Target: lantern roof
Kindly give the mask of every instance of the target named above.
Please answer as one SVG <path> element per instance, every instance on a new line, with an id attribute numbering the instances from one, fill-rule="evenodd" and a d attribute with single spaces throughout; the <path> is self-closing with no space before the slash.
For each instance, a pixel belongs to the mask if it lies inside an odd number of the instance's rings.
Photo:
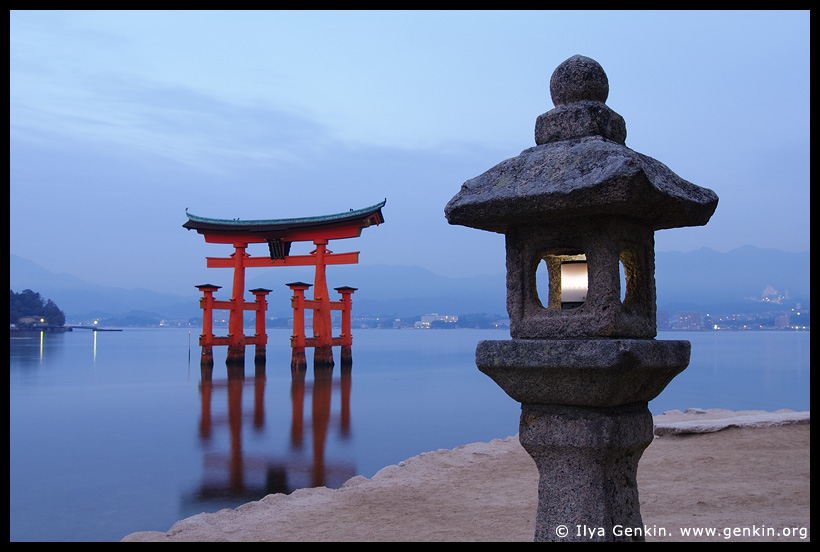
<path id="1" fill-rule="evenodd" d="M 518 156 L 501 162 L 484 173 L 467 181 L 445 207 L 445 214 L 449 223 L 504 233 L 509 226 L 530 223 L 546 223 L 572 217 L 614 215 L 641 221 L 655 229 L 706 225 L 717 207 L 718 198 L 713 191 L 688 182 L 657 160 L 625 146 L 626 126 L 623 118 L 605 104 L 609 90 L 607 75 L 596 61 L 584 56 L 573 56 L 558 66 L 550 79 L 550 90 L 555 108 L 537 118 L 535 129 L 536 146 L 525 150 Z"/>

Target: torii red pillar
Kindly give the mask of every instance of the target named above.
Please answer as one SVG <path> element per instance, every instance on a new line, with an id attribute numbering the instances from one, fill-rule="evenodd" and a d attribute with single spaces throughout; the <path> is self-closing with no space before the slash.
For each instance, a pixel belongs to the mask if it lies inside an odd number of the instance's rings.
<path id="1" fill-rule="evenodd" d="M 214 343 L 213 326 L 214 292 L 222 287 L 210 284 L 204 284 L 196 286 L 203 293 L 203 297 L 200 300 L 200 306 L 203 310 L 203 329 L 199 341 L 201 348 L 201 358 L 200 363 L 204 373 L 208 372 L 206 380 L 210 380 L 210 371 L 208 367 L 212 369 L 213 363 L 213 347 Z"/>
<path id="2" fill-rule="evenodd" d="M 327 253 L 327 240 L 314 240 L 316 261 L 314 288 L 314 298 L 312 303 L 313 313 L 313 329 L 315 341 L 314 348 L 314 367 L 332 367 L 334 363 L 332 349 L 332 330 L 330 306 L 330 300 L 327 287 L 326 276 L 325 254 Z"/>
<path id="3" fill-rule="evenodd" d="M 245 345 L 244 326 L 244 306 L 245 259 L 248 255 L 244 252 L 248 244 L 243 242 L 233 243 L 235 251 L 232 255 L 234 263 L 233 284 L 229 322 L 227 364 L 244 364 Z"/>
<path id="4" fill-rule="evenodd" d="M 260 288 L 249 290 L 255 295 L 255 334 L 253 338 L 255 349 L 254 361 L 256 366 L 256 377 L 264 375 L 264 367 L 266 360 L 266 351 L 267 337 L 265 323 L 265 313 L 267 309 L 267 304 L 266 297 L 271 291 L 270 289 Z"/>
<path id="5" fill-rule="evenodd" d="M 341 320 L 341 334 L 339 339 L 341 347 L 341 362 L 342 368 L 349 368 L 352 364 L 352 334 L 351 323 L 352 301 L 352 295 L 356 288 L 344 286 L 333 288 L 342 295 L 341 304 L 342 315 Z"/>
<path id="6" fill-rule="evenodd" d="M 305 329 L 305 291 L 312 285 L 301 282 L 295 282 L 287 284 L 294 293 L 291 300 L 293 311 L 293 333 L 291 337 L 292 358 L 291 363 L 291 369 L 296 372 L 303 371 L 307 368 L 305 353 L 306 342 Z"/>

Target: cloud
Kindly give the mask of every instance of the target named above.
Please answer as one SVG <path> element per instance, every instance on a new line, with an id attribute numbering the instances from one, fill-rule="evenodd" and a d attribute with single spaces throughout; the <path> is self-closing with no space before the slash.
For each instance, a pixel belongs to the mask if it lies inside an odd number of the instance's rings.
<path id="1" fill-rule="evenodd" d="M 345 250 L 367 250 L 362 259 L 385 264 L 425 264 L 438 266 L 443 274 L 501 270 L 501 265 L 481 267 L 482 261 L 456 242 L 443 216 L 443 206 L 466 179 L 486 169 L 502 152 L 477 150 L 474 146 L 454 144 L 448 148 L 419 151 L 350 143 L 335 139 L 319 122 L 268 106 L 235 104 L 182 88 L 116 81 L 98 89 L 117 116 L 106 115 L 98 121 L 67 119 L 52 125 L 29 125 L 24 132 L 11 133 L 12 251 L 51 268 L 67 271 L 93 281 L 136 287 L 151 284 L 156 289 L 173 280 L 176 290 L 199 281 L 205 257 L 228 254 L 217 246 L 204 246 L 202 238 L 182 229 L 185 208 L 196 214 L 220 218 L 283 218 L 339 212 L 370 205 L 387 198 L 386 225 L 365 232 L 360 242 L 339 244 Z"/>

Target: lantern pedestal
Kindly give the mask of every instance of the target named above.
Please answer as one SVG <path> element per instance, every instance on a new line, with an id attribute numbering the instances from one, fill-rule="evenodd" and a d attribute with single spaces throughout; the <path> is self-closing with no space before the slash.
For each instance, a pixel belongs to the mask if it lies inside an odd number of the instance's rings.
<path id="1" fill-rule="evenodd" d="M 511 398 L 523 404 L 543 404 L 605 408 L 640 402 L 646 403 L 658 396 L 673 378 L 685 369 L 689 361 L 691 346 L 688 341 L 660 341 L 649 339 L 583 339 L 527 340 L 513 339 L 480 341 L 476 350 L 476 362 L 478 369 L 494 380 Z"/>
<path id="2" fill-rule="evenodd" d="M 536 541 L 643 540 L 643 529 L 636 478 L 640 457 L 653 438 L 653 420 L 648 405 L 689 362 L 690 344 L 686 341 L 660 341 L 641 339 L 593 339 L 480 341 L 476 351 L 476 364 L 481 371 L 490 377 L 512 398 L 522 404 L 518 439 L 534 460 L 539 471 L 539 500 L 535 537 Z"/>

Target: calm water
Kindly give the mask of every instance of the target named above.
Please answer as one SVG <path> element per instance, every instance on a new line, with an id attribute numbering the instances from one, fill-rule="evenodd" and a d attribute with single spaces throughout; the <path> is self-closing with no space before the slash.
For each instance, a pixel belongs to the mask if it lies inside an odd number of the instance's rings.
<path id="1" fill-rule="evenodd" d="M 245 379 L 239 383 L 227 381 L 223 347 L 216 350 L 212 385 L 200 385 L 197 340 L 199 329 L 139 329 L 116 332 L 76 331 L 64 334 L 30 334 L 10 339 L 10 541 L 115 541 L 134 531 L 167 530 L 177 520 L 202 512 L 236 506 L 269 493 L 316 485 L 338 486 L 357 473 L 371 478 L 379 469 L 426 451 L 516 434 L 520 407 L 474 366 L 475 344 L 482 339 L 508 339 L 508 332 L 489 330 L 361 330 L 355 332 L 352 375 L 343 377 L 337 363 L 331 381 L 314 380 L 311 366 L 303 383 L 291 380 L 288 330 L 270 331 L 265 379 L 255 378 L 250 348 Z M 653 413 L 690 407 L 741 409 L 810 409 L 810 333 L 781 332 L 661 332 L 659 339 L 689 339 L 693 348 L 690 366 L 649 406 Z"/>

